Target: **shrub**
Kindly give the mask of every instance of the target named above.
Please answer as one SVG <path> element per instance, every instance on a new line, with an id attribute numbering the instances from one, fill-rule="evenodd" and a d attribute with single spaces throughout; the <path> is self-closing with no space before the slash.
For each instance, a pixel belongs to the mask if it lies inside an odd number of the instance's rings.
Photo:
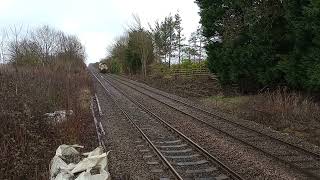
<path id="1" fill-rule="evenodd" d="M 207 68 L 208 66 L 208 62 L 206 61 L 201 61 L 200 63 L 196 62 L 192 62 L 192 61 L 188 59 L 185 59 L 181 61 L 181 64 L 173 64 L 171 67 L 171 69 L 185 69 L 200 68 Z"/>
<path id="2" fill-rule="evenodd" d="M 109 62 L 110 66 L 110 72 L 114 74 L 118 74 L 121 73 L 121 66 L 120 62 L 115 60 L 111 60 L 110 64 Z"/>
<path id="3" fill-rule="evenodd" d="M 93 130 L 92 136 L 94 137 L 94 128 L 89 106 L 91 94 L 91 81 L 84 64 L 58 60 L 53 63 L 43 66 L 19 66 L 16 68 L 10 65 L 2 65 L 0 69 L 0 120 L 2 125 L 0 129 L 0 145 L 1 149 L 0 156 L 0 179 L 48 179 L 48 166 L 57 146 L 63 143 L 75 143 L 84 144 L 88 139 L 84 137 L 84 133 L 88 136 L 89 129 Z M 65 122 L 55 125 L 49 122 L 43 115 L 58 110 L 73 110 L 74 114 L 68 118 Z"/>
<path id="4" fill-rule="evenodd" d="M 238 83 L 243 90 L 256 90 L 265 86 L 276 87 L 279 85 L 284 85 L 298 90 L 315 91 L 319 91 L 320 87 L 320 76 L 319 78 L 320 58 L 320 4 L 318 0 L 313 0 L 303 1 L 299 0 L 283 1 L 229 1 L 226 3 L 223 1 L 201 0 L 196 0 L 200 8 L 201 23 L 203 26 L 205 36 L 211 40 L 206 47 L 208 54 L 209 67 L 212 72 L 217 74 L 222 84 L 230 84 Z"/>
<path id="5" fill-rule="evenodd" d="M 150 71 L 149 73 L 152 78 L 162 78 L 168 75 L 169 75 L 170 71 L 169 67 L 168 66 L 168 65 L 161 63 L 154 63 L 149 66 L 149 71 Z"/>

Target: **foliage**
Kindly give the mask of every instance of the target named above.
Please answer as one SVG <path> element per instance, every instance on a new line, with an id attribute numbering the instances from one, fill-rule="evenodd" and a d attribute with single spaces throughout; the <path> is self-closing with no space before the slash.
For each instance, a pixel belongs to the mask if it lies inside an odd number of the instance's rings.
<path id="1" fill-rule="evenodd" d="M 110 72 L 114 74 L 119 74 L 121 71 L 121 65 L 118 61 L 114 60 L 112 60 L 110 64 Z"/>
<path id="2" fill-rule="evenodd" d="M 110 65 L 114 68 L 114 73 L 123 72 L 129 74 L 135 74 L 141 72 L 145 77 L 147 72 L 147 66 L 151 64 L 154 60 L 154 51 L 152 38 L 150 33 L 143 28 L 142 29 L 140 21 L 136 16 L 136 23 L 121 37 L 115 41 L 114 45 L 110 48 L 109 53 L 110 54 L 107 58 L 102 61 Z"/>
<path id="3" fill-rule="evenodd" d="M 203 48 L 206 43 L 201 32 L 203 27 L 199 27 L 196 31 L 192 33 L 188 41 L 189 43 L 187 45 L 185 41 L 186 39 L 183 33 L 183 29 L 181 23 L 183 22 L 179 13 L 178 13 L 173 16 L 169 15 L 165 17 L 163 21 L 155 23 L 154 27 L 150 27 L 152 35 L 156 58 L 160 64 L 163 59 L 165 64 L 166 64 L 170 67 L 172 63 L 172 58 L 178 60 L 179 65 L 184 58 L 193 59 L 193 61 L 202 61 L 205 57 L 205 53 L 203 52 Z"/>
<path id="4" fill-rule="evenodd" d="M 114 74 L 118 74 L 122 72 L 122 67 L 120 62 L 114 59 L 105 59 L 107 60 L 102 60 L 100 61 L 107 65 L 108 69 L 107 73 L 108 72 Z M 95 67 L 98 68 L 98 66 Z"/>
<path id="5" fill-rule="evenodd" d="M 173 17 L 171 14 L 165 17 L 163 21 L 157 21 L 153 27 L 149 24 L 150 30 L 143 28 L 139 18 L 134 16 L 135 23 L 119 38 L 115 40 L 114 44 L 109 49 L 109 55 L 101 61 L 110 65 L 112 61 L 116 61 L 121 65 L 120 72 L 128 74 L 134 74 L 141 73 L 145 77 L 147 76 L 147 72 L 151 72 L 150 65 L 154 62 L 156 62 L 169 67 L 172 65 L 172 57 L 179 61 L 179 65 L 184 58 L 191 59 L 191 55 L 193 57 L 193 61 L 201 61 L 206 58 L 202 48 L 206 43 L 201 33 L 202 29 L 200 28 L 193 34 L 192 43 L 188 45 L 184 44 L 185 39 L 182 26 L 181 27 L 182 20 L 178 12 Z"/>
<path id="6" fill-rule="evenodd" d="M 190 37 L 188 41 L 189 43 L 189 45 L 185 47 L 185 52 L 188 56 L 188 59 L 192 60 L 191 59 L 195 62 L 197 61 L 200 62 L 204 59 L 206 59 L 205 56 L 204 48 L 206 44 L 206 40 L 205 39 L 202 35 L 202 32 L 203 30 L 201 26 L 194 32 L 192 32 Z"/>
<path id="7" fill-rule="evenodd" d="M 150 70 L 149 69 L 150 73 L 150 77 L 153 79 L 161 79 L 165 77 L 170 75 L 170 69 L 166 64 L 162 63 L 154 63 L 149 66 Z"/>
<path id="8" fill-rule="evenodd" d="M 277 0 L 267 1 L 237 1 L 235 0 L 226 2 L 222 1 L 200 0 L 196 1 L 200 8 L 201 22 L 203 26 L 203 33 L 209 41 L 207 47 L 209 66 L 212 72 L 217 73 L 222 83 L 227 84 L 238 83 L 244 90 L 260 88 L 266 86 L 275 86 L 281 84 L 286 84 L 292 88 L 310 90 L 320 90 L 320 76 L 319 72 L 320 56 L 319 50 L 320 46 L 320 11 L 319 2 L 315 0 L 305 0 L 281 1 Z"/>
<path id="9" fill-rule="evenodd" d="M 174 41 L 176 48 L 177 46 L 178 53 L 177 57 L 178 55 L 179 65 L 180 63 L 182 58 L 182 54 L 183 44 L 182 44 L 185 39 L 185 38 L 182 32 L 183 31 L 182 24 L 181 26 L 182 21 L 181 17 L 179 13 L 178 13 L 176 14 L 175 15 L 175 24 L 176 36 L 175 43 Z"/>
<path id="10" fill-rule="evenodd" d="M 154 44 L 158 58 L 163 59 L 164 59 L 166 63 L 168 60 L 169 67 L 171 64 L 171 58 L 173 57 L 173 53 L 178 47 L 178 42 L 176 29 L 178 32 L 180 37 L 179 38 L 180 42 L 182 38 L 183 38 L 181 34 L 182 30 L 181 23 L 182 20 L 178 14 L 174 17 L 170 15 L 166 17 L 165 18 L 161 23 L 157 22 L 156 23 L 154 28 L 150 27 L 151 31 L 153 35 Z"/>
<path id="11" fill-rule="evenodd" d="M 175 69 L 191 69 L 195 68 L 193 69 L 202 68 L 207 68 L 208 66 L 208 65 L 207 61 L 201 61 L 200 63 L 194 62 L 188 59 L 183 59 L 185 60 L 182 60 L 181 64 L 176 64 L 172 65 L 172 67 L 170 68 Z"/>

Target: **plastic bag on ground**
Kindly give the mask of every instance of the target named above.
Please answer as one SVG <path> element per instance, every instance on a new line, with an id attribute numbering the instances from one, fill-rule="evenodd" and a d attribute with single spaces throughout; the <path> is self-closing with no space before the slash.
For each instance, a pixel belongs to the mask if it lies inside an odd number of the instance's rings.
<path id="1" fill-rule="evenodd" d="M 50 167 L 50 172 L 51 180 L 69 180 L 73 179 L 80 180 L 110 180 L 110 175 L 107 169 L 107 157 L 108 153 L 104 153 L 102 148 L 100 146 L 94 150 L 90 152 L 81 154 L 76 148 L 83 148 L 83 146 L 75 145 L 60 145 L 56 151 L 56 155 L 52 159 Z M 79 162 L 65 162 L 68 161 L 76 161 L 79 160 Z M 92 170 L 95 170 L 95 173 L 91 173 Z M 82 157 L 87 156 L 84 158 Z"/>
<path id="2" fill-rule="evenodd" d="M 80 174 L 75 180 L 86 180 L 90 179 L 91 180 L 91 179 L 98 180 L 107 180 L 104 178 L 108 177 L 110 177 L 110 176 L 109 172 L 105 171 L 106 170 L 100 171 L 100 174 L 92 175 L 91 176 L 90 170 L 88 171 L 86 171 Z M 109 180 L 111 178 L 108 178 L 108 179 Z"/>

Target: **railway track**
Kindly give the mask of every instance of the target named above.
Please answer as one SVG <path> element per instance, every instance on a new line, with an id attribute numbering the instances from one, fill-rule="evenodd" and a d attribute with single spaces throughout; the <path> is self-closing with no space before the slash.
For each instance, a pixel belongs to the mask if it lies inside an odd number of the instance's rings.
<path id="1" fill-rule="evenodd" d="M 143 105 L 132 98 L 130 96 L 106 79 L 100 79 L 96 73 L 92 70 L 92 74 L 103 88 L 117 107 L 127 119 L 140 133 L 156 154 L 159 159 L 165 164 L 172 174 L 175 179 L 215 179 L 220 180 L 235 179 L 239 180 L 244 179 L 221 162 L 215 157 L 179 131 L 173 127 L 164 120 L 149 110 Z M 112 87 L 147 114 L 152 118 L 148 120 L 136 119 L 131 118 L 129 113 L 119 105 L 122 104 L 114 98 L 106 85 L 108 85 Z M 147 149 L 141 149 L 140 152 L 144 153 L 143 158 L 154 158 L 152 153 Z M 159 162 L 153 161 L 149 161 L 148 164 L 156 164 Z M 165 177 L 168 179 L 173 177 Z"/>
<path id="2" fill-rule="evenodd" d="M 138 84 L 122 78 L 116 78 L 109 76 L 105 76 L 116 82 L 131 88 L 138 92 L 179 112 L 183 114 L 191 117 L 199 122 L 203 123 L 208 126 L 251 147 L 285 164 L 291 168 L 293 168 L 300 172 L 310 179 L 320 179 L 320 155 L 316 153 L 307 150 L 303 148 L 266 134 L 233 121 L 219 116 L 209 111 L 175 98 L 142 86 Z"/>

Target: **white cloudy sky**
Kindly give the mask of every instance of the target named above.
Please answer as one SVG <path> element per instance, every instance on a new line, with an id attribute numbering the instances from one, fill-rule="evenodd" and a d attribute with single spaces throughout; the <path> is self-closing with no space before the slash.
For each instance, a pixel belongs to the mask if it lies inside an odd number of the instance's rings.
<path id="1" fill-rule="evenodd" d="M 88 56 L 88 63 L 98 61 L 107 54 L 106 48 L 111 44 L 113 39 L 121 35 L 125 28 L 132 20 L 132 14 L 138 14 L 142 21 L 146 26 L 156 20 L 161 20 L 170 13 L 174 14 L 179 10 L 183 20 L 184 33 L 188 36 L 192 31 L 196 30 L 200 18 L 198 14 L 199 9 L 193 0 L 49 0 L 0 0 L 0 29 L 7 28 L 13 25 L 22 25 L 29 28 L 36 27 L 42 25 L 49 25 L 68 33 L 77 35 L 85 46 Z"/>

